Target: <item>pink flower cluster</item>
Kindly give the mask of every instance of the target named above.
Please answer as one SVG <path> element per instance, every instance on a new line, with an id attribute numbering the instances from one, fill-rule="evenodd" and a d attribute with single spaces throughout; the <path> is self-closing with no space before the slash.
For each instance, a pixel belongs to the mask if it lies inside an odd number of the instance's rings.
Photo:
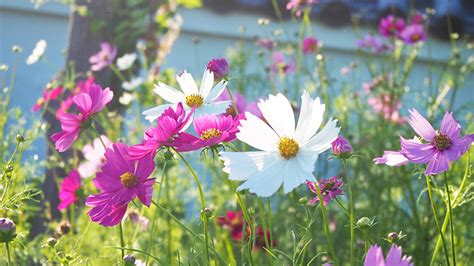
<path id="1" fill-rule="evenodd" d="M 399 39 L 403 41 L 407 44 L 414 44 L 425 41 L 427 39 L 427 35 L 423 25 L 423 16 L 419 13 L 415 13 L 411 19 L 411 23 L 407 24 L 403 18 L 398 17 L 391 15 L 389 15 L 384 18 L 382 18 L 379 24 L 379 32 L 382 36 L 387 37 L 394 37 Z"/>

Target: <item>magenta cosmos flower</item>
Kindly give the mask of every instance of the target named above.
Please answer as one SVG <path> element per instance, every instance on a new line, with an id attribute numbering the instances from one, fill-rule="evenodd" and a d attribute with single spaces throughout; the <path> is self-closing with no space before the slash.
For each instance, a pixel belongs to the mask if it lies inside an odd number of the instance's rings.
<path id="1" fill-rule="evenodd" d="M 408 121 L 410 125 L 420 137 L 420 139 L 406 139 L 401 137 L 401 151 L 386 151 L 383 157 L 373 159 L 377 163 L 383 163 L 394 166 L 404 164 L 408 162 L 419 164 L 428 164 L 424 175 L 433 175 L 448 171 L 450 162 L 457 160 L 469 149 L 474 139 L 474 134 L 470 134 L 460 137 L 461 128 L 460 124 L 454 119 L 452 112 L 446 112 L 441 123 L 440 131 L 435 131 L 431 124 L 415 109 L 411 109 Z"/>
<path id="2" fill-rule="evenodd" d="M 192 135 L 184 132 L 179 134 L 174 143 L 177 150 L 183 152 L 197 150 L 206 147 L 212 147 L 224 142 L 230 142 L 236 140 L 236 135 L 239 131 L 237 127 L 240 125 L 240 120 L 245 117 L 242 113 L 234 118 L 230 115 L 225 116 L 209 115 L 204 115 L 197 118 L 193 121 L 195 131 L 198 135 L 198 137 Z"/>
<path id="3" fill-rule="evenodd" d="M 128 147 L 122 143 L 117 143 L 113 145 L 113 149 L 107 149 L 105 154 L 106 162 L 102 168 L 102 172 L 97 173 L 96 177 L 93 181 L 94 185 L 100 190 L 100 194 L 88 196 L 86 200 L 86 206 L 94 207 L 87 213 L 93 222 L 97 222 L 104 226 L 113 226 L 120 223 L 126 212 L 129 202 L 137 197 L 145 205 L 149 207 L 152 199 L 152 187 L 155 181 L 155 178 L 148 178 L 154 170 L 154 164 L 152 156 L 147 156 L 138 160 L 130 160 L 128 157 Z"/>
<path id="4" fill-rule="evenodd" d="M 308 37 L 304 39 L 302 45 L 302 49 L 304 54 L 310 54 L 315 52 L 318 47 L 318 43 L 319 43 L 317 39 L 312 37 Z"/>
<path id="5" fill-rule="evenodd" d="M 59 193 L 60 204 L 58 205 L 58 209 L 61 210 L 68 208 L 71 205 L 78 201 L 78 193 L 81 189 L 81 181 L 78 170 L 72 170 L 64 180 L 62 181 L 61 186 Z"/>
<path id="6" fill-rule="evenodd" d="M 389 37 L 393 36 L 398 37 L 401 32 L 405 29 L 405 22 L 403 18 L 396 17 L 392 15 L 389 15 L 384 18 L 382 18 L 379 24 L 379 32 L 382 36 Z"/>
<path id="7" fill-rule="evenodd" d="M 172 107 L 167 108 L 162 115 L 158 118 L 156 126 L 149 129 L 145 132 L 143 142 L 140 144 L 135 145 L 129 149 L 129 155 L 131 159 L 137 159 L 142 158 L 151 154 L 153 157 L 158 149 L 164 146 L 173 146 L 174 137 L 188 126 L 191 117 L 193 113 L 193 108 L 187 115 L 182 103 L 178 103 L 175 111 Z"/>
<path id="8" fill-rule="evenodd" d="M 319 187 L 323 200 L 324 205 L 326 205 L 332 200 L 336 198 L 336 196 L 344 194 L 342 189 L 343 183 L 340 179 L 335 176 L 333 177 L 328 179 L 324 179 L 320 180 L 316 183 Z M 311 182 L 312 181 L 307 181 L 306 183 L 311 192 L 312 192 L 317 195 L 311 200 L 310 199 L 310 203 L 315 204 L 319 202 L 319 198 L 315 187 L 315 183 Z"/>
<path id="9" fill-rule="evenodd" d="M 416 43 L 425 41 L 427 38 L 426 32 L 425 31 L 423 25 L 415 24 L 406 27 L 400 34 L 400 38 L 407 44 L 416 44 Z"/>
<path id="10" fill-rule="evenodd" d="M 226 77 L 229 71 L 229 66 L 227 61 L 225 58 L 213 59 L 207 63 L 207 69 L 214 73 L 215 82 L 216 81 L 218 81 Z"/>
<path id="11" fill-rule="evenodd" d="M 278 74 L 280 73 L 285 74 L 293 72 L 296 70 L 296 66 L 293 60 L 289 59 L 286 59 L 284 54 L 279 51 L 277 51 L 273 53 L 272 58 L 273 62 L 271 66 L 272 72 Z"/>
<path id="12" fill-rule="evenodd" d="M 58 118 L 61 123 L 61 127 L 62 131 L 56 133 L 51 136 L 51 138 L 55 143 L 55 147 L 59 152 L 63 152 L 70 148 L 80 135 L 81 130 L 87 127 L 94 115 L 101 111 L 113 98 L 113 92 L 108 88 L 103 90 L 99 85 L 95 84 L 91 86 L 88 92 L 84 92 L 74 96 L 73 98 L 73 102 L 81 114 L 72 114 L 64 113 Z"/>
<path id="13" fill-rule="evenodd" d="M 64 91 L 62 87 L 57 87 L 50 90 L 49 89 L 45 89 L 43 92 L 42 97 L 39 98 L 36 103 L 32 108 L 32 112 L 36 112 L 42 109 L 43 105 L 52 100 L 54 100 L 58 98 L 63 92 Z"/>
<path id="14" fill-rule="evenodd" d="M 89 62 L 91 63 L 91 70 L 94 71 L 99 71 L 113 63 L 114 60 L 117 54 L 117 48 L 109 43 L 107 42 L 102 42 L 100 46 L 101 50 L 97 53 L 93 55 L 89 58 Z"/>
<path id="15" fill-rule="evenodd" d="M 105 136 L 103 135 L 98 138 L 94 139 L 93 144 L 87 144 L 83 146 L 82 150 L 85 160 L 84 162 L 80 163 L 78 167 L 78 171 L 81 177 L 85 178 L 93 176 L 102 166 L 105 162 L 105 149 L 102 143 L 103 141 L 106 147 L 107 148 L 111 148 L 113 143 Z"/>
<path id="16" fill-rule="evenodd" d="M 364 266 L 412 266 L 411 257 L 406 257 L 408 256 L 402 254 L 402 248 L 396 245 L 392 245 L 384 261 L 383 250 L 377 245 L 372 245 L 369 249 L 365 258 Z"/>
<path id="17" fill-rule="evenodd" d="M 262 118 L 263 117 L 258 107 L 256 102 L 252 102 L 248 103 L 243 95 L 238 92 L 234 92 L 233 91 L 232 96 L 234 102 L 227 108 L 226 113 L 228 115 L 236 116 L 237 114 L 235 108 L 236 106 L 238 113 L 239 114 L 243 114 L 247 111 L 251 113 L 260 118 Z M 229 94 L 228 90 L 224 90 L 224 92 L 216 99 L 219 101 L 232 101 L 232 100 Z M 234 105 L 235 102 L 235 107 Z"/>
<path id="18" fill-rule="evenodd" d="M 291 0 L 287 3 L 286 8 L 287 10 L 291 10 L 296 13 L 294 14 L 297 16 L 301 16 L 303 12 L 304 8 L 308 7 L 318 2 L 318 0 Z"/>

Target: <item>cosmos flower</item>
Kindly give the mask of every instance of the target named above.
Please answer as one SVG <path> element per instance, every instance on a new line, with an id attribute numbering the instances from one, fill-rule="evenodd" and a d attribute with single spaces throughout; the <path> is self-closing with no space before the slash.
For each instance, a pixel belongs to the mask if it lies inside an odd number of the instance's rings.
<path id="1" fill-rule="evenodd" d="M 148 178 L 152 173 L 154 169 L 154 161 L 150 155 L 138 160 L 130 160 L 128 157 L 128 147 L 122 143 L 115 143 L 112 149 L 107 149 L 105 154 L 106 160 L 101 172 L 97 173 L 96 178 L 93 180 L 95 187 L 99 189 L 100 193 L 95 195 L 88 196 L 86 200 L 86 206 L 92 207 L 88 214 L 93 222 L 97 222 L 104 226 L 113 226 L 120 223 L 126 212 L 128 204 L 137 197 L 145 205 L 149 207 L 152 199 L 152 187 L 155 181 L 155 178 Z"/>
<path id="2" fill-rule="evenodd" d="M 227 60 L 224 58 L 221 58 L 217 59 L 213 59 L 207 63 L 207 69 L 213 73 L 214 75 L 215 80 L 217 81 L 221 80 L 227 76 L 229 71 L 229 66 Z"/>
<path id="3" fill-rule="evenodd" d="M 129 80 L 131 81 L 126 81 L 122 83 L 122 87 L 126 90 L 131 91 L 139 87 L 143 82 L 143 78 L 139 77 L 134 77 Z"/>
<path id="4" fill-rule="evenodd" d="M 405 122 L 405 118 L 401 115 L 399 111 L 402 106 L 400 99 L 392 100 L 392 96 L 388 93 L 381 93 L 381 94 L 367 98 L 367 103 L 372 106 L 373 110 L 378 114 L 382 116 L 385 120 L 390 121 L 397 124 L 402 124 Z"/>
<path id="5" fill-rule="evenodd" d="M 424 42 L 427 38 L 426 32 L 425 31 L 423 25 L 417 24 L 413 24 L 408 26 L 400 33 L 400 38 L 407 44 L 415 44 L 419 42 Z"/>
<path id="6" fill-rule="evenodd" d="M 302 105 L 296 128 L 294 113 L 291 105 L 287 98 L 281 94 L 270 95 L 268 100 L 261 100 L 258 106 L 268 124 L 247 111 L 244 118 L 238 128 L 240 132 L 236 135 L 238 139 L 261 151 L 241 152 L 220 152 L 221 158 L 224 162 L 224 172 L 229 173 L 229 179 L 234 180 L 245 181 L 237 190 L 247 189 L 261 197 L 268 197 L 275 193 L 283 183 L 284 192 L 288 193 L 307 180 L 316 181 L 312 175 L 318 155 L 331 147 L 331 143 L 337 138 L 340 130 L 336 125 L 336 120 L 330 120 L 319 133 L 316 133 L 322 124 L 325 105 L 320 103 L 320 98 L 312 99 L 306 91 L 302 95 Z"/>
<path id="7" fill-rule="evenodd" d="M 128 69 L 132 66 L 135 61 L 137 57 L 137 54 L 135 53 L 127 53 L 129 54 L 124 54 L 124 55 L 117 59 L 117 67 L 118 69 L 123 71 Z"/>
<path id="8" fill-rule="evenodd" d="M 136 209 L 132 209 L 127 212 L 127 216 L 130 220 L 132 224 L 137 225 L 139 225 L 142 231 L 146 231 L 146 230 L 148 227 L 149 223 L 149 219 L 141 215 L 140 214 Z"/>
<path id="9" fill-rule="evenodd" d="M 312 37 L 308 37 L 304 39 L 302 45 L 302 50 L 304 54 L 310 54 L 315 52 L 318 47 L 318 43 L 319 43 L 317 39 Z"/>
<path id="10" fill-rule="evenodd" d="M 60 189 L 59 194 L 60 203 L 57 208 L 60 210 L 66 209 L 67 208 L 71 205 L 78 201 L 78 191 L 80 191 L 81 187 L 81 181 L 78 170 L 72 170 L 64 180 L 62 181 Z"/>
<path id="11" fill-rule="evenodd" d="M 81 177 L 85 178 L 93 176 L 102 166 L 105 162 L 105 149 L 102 143 L 103 141 L 107 148 L 112 148 L 112 143 L 105 135 L 100 136 L 101 139 L 97 138 L 93 140 L 92 146 L 91 144 L 87 144 L 83 146 L 82 150 L 85 160 L 84 162 L 80 163 L 78 167 L 78 171 Z"/>
<path id="12" fill-rule="evenodd" d="M 281 74 L 279 73 L 285 74 L 294 72 L 296 69 L 296 65 L 291 59 L 287 60 L 284 55 L 284 54 L 279 51 L 275 51 L 272 56 L 273 64 L 272 62 L 271 68 L 272 72 L 276 74 Z"/>
<path id="13" fill-rule="evenodd" d="M 231 115 L 224 116 L 210 115 L 204 115 L 197 118 L 193 121 L 195 132 L 199 135 L 197 137 L 185 132 L 180 133 L 179 136 L 175 139 L 174 144 L 177 150 L 183 152 L 197 150 L 206 147 L 213 147 L 222 143 L 234 141 L 238 132 L 238 127 L 240 124 L 240 120 L 245 116 L 241 114 L 233 118 Z"/>
<path id="14" fill-rule="evenodd" d="M 406 257 L 408 256 L 402 254 L 402 248 L 396 245 L 392 245 L 389 251 L 385 260 L 384 260 L 382 248 L 375 244 L 370 247 L 365 258 L 364 262 L 364 266 L 413 266 L 413 263 L 411 261 L 411 257 Z"/>
<path id="15" fill-rule="evenodd" d="M 405 29 L 405 22 L 403 18 L 396 17 L 392 15 L 388 15 L 380 20 L 379 27 L 379 32 L 382 36 L 387 37 L 398 37 L 401 32 Z"/>
<path id="16" fill-rule="evenodd" d="M 377 163 L 383 163 L 394 166 L 403 165 L 409 161 L 416 164 L 428 164 L 424 175 L 435 175 L 449 170 L 449 164 L 453 161 L 458 160 L 470 147 L 474 139 L 474 134 L 470 134 L 460 137 L 461 128 L 460 124 L 454 119 L 452 112 L 446 112 L 441 123 L 440 131 L 435 131 L 431 124 L 415 109 L 411 109 L 408 121 L 410 125 L 421 138 L 407 139 L 401 137 L 401 151 L 385 151 L 384 156 L 373 160 Z"/>
<path id="17" fill-rule="evenodd" d="M 63 93 L 64 89 L 61 87 L 57 87 L 50 90 L 48 89 L 44 89 L 42 97 L 39 98 L 36 103 L 32 108 L 32 111 L 35 112 L 41 110 L 44 104 L 51 101 L 56 99 Z"/>
<path id="18" fill-rule="evenodd" d="M 393 46 L 386 44 L 379 38 L 370 34 L 366 34 L 363 38 L 356 41 L 356 47 L 359 49 L 366 49 L 373 53 L 378 54 L 384 52 L 388 52 L 393 50 Z"/>
<path id="19" fill-rule="evenodd" d="M 194 116 L 197 117 L 204 114 L 219 114 L 224 113 L 231 103 L 230 101 L 215 101 L 222 93 L 226 87 L 228 81 L 222 80 L 214 86 L 214 74 L 206 68 L 203 76 L 199 91 L 191 74 L 187 73 L 186 71 L 176 77 L 177 80 L 180 85 L 182 92 L 175 89 L 163 83 L 159 82 L 154 91 L 161 97 L 171 104 L 164 104 L 147 110 L 143 112 L 147 120 L 152 121 L 156 120 L 166 109 L 172 106 L 176 106 L 180 102 L 184 104 L 187 111 L 188 111 L 195 107 Z"/>
<path id="20" fill-rule="evenodd" d="M 277 45 L 278 44 L 274 41 L 270 39 L 266 38 L 260 38 L 256 41 L 256 45 L 262 48 L 264 48 L 270 50 L 276 47 Z"/>
<path id="21" fill-rule="evenodd" d="M 324 179 L 320 180 L 316 183 L 319 187 L 323 200 L 324 205 L 326 205 L 337 196 L 343 194 L 342 186 L 344 185 L 343 183 L 338 177 L 334 176 L 334 177 L 328 179 Z M 315 204 L 319 202 L 319 198 L 315 187 L 315 183 L 311 182 L 312 181 L 307 181 L 306 183 L 311 192 L 312 192 L 317 195 L 311 200 L 310 199 L 310 203 Z"/>
<path id="22" fill-rule="evenodd" d="M 101 111 L 113 98 L 113 93 L 109 88 L 103 89 L 95 83 L 88 92 L 85 92 L 75 95 L 72 100 L 75 105 L 80 112 L 80 114 L 71 114 L 65 113 L 60 116 L 59 119 L 61 123 L 61 127 L 62 131 L 56 133 L 51 136 L 51 140 L 55 141 L 55 147 L 59 152 L 63 152 L 70 148 L 80 135 L 82 129 L 88 126 L 93 116 Z"/>
<path id="23" fill-rule="evenodd" d="M 192 115 L 193 109 L 188 114 L 184 109 L 182 103 L 178 103 L 177 108 L 168 107 L 158 119 L 156 126 L 149 129 L 145 132 L 143 142 L 133 146 L 129 149 L 129 156 L 133 159 L 138 159 L 150 155 L 154 156 L 156 152 L 160 147 L 167 146 L 173 146 L 174 138 L 177 134 L 186 129 L 189 124 L 190 118 Z"/>
<path id="24" fill-rule="evenodd" d="M 227 211 L 226 216 L 219 216 L 216 220 L 218 225 L 223 228 L 227 230 L 231 233 L 232 239 L 236 241 L 240 241 L 242 238 L 244 228 L 243 227 L 244 224 L 243 215 L 241 211 L 229 211 L 231 210 Z"/>
<path id="25" fill-rule="evenodd" d="M 94 76 L 91 75 L 85 80 L 78 81 L 75 87 L 61 102 L 59 107 L 56 111 L 55 115 L 58 120 L 62 115 L 68 112 L 73 103 L 73 97 L 79 93 L 88 92 L 92 86 L 93 85 L 95 84 L 95 80 Z"/>
<path id="26" fill-rule="evenodd" d="M 337 136 L 339 137 L 334 141 L 332 143 L 332 150 L 333 154 L 337 156 L 342 158 L 346 158 L 350 156 L 351 155 L 353 150 L 351 145 L 348 140 L 341 136 Z"/>
<path id="27" fill-rule="evenodd" d="M 100 46 L 101 50 L 97 53 L 93 55 L 89 58 L 89 63 L 91 63 L 91 70 L 94 71 L 99 71 L 113 63 L 114 60 L 117 54 L 117 48 L 111 44 L 107 42 L 102 42 Z"/>
<path id="28" fill-rule="evenodd" d="M 238 113 L 239 114 L 243 114 L 247 111 L 255 115 L 260 118 L 262 118 L 261 112 L 260 111 L 257 106 L 257 102 L 247 102 L 247 101 L 243 95 L 238 92 L 232 92 L 232 97 L 234 101 L 227 109 L 225 114 L 235 116 L 237 115 L 235 108 L 236 106 Z M 224 92 L 219 96 L 217 100 L 222 101 L 232 101 L 228 91 L 224 89 Z M 234 104 L 235 102 L 235 106 L 234 108 Z"/>
<path id="29" fill-rule="evenodd" d="M 32 52 L 28 57 L 26 61 L 27 64 L 30 65 L 34 64 L 43 57 L 44 54 L 47 46 L 47 42 L 45 40 L 41 40 L 37 42 L 35 47 Z"/>
<path id="30" fill-rule="evenodd" d="M 318 0 L 289 0 L 289 1 L 286 6 L 286 7 L 287 10 L 291 10 L 296 13 L 294 14 L 298 17 L 301 16 L 305 8 L 309 6 L 318 2 Z"/>

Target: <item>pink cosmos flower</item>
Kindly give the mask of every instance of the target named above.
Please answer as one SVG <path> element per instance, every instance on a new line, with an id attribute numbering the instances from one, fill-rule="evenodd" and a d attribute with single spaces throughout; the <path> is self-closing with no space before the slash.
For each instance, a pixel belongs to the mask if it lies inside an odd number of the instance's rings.
<path id="1" fill-rule="evenodd" d="M 158 118 L 156 126 L 149 129 L 145 132 L 143 142 L 140 144 L 135 145 L 129 149 L 129 155 L 131 159 L 139 159 L 152 154 L 153 158 L 158 148 L 165 146 L 172 146 L 174 138 L 177 134 L 186 128 L 189 124 L 190 119 L 193 113 L 194 108 L 187 115 L 182 103 L 178 103 L 175 111 L 172 107 L 167 108 L 162 115 Z"/>
<path id="2" fill-rule="evenodd" d="M 80 135 L 81 130 L 85 128 L 91 121 L 92 117 L 103 109 L 113 98 L 113 92 L 108 88 L 103 90 L 99 85 L 95 84 L 90 88 L 89 92 L 84 92 L 74 96 L 72 100 L 75 105 L 80 112 L 80 114 L 71 114 L 65 113 L 60 116 L 59 119 L 61 123 L 61 127 L 62 131 L 56 133 L 51 136 L 51 139 L 55 142 L 55 146 L 58 151 L 61 152 L 65 151 L 70 148 Z"/>
<path id="3" fill-rule="evenodd" d="M 392 37 L 390 36 L 398 37 L 401 32 L 405 29 L 405 22 L 403 18 L 392 16 L 394 15 L 389 15 L 384 18 L 382 18 L 379 24 L 379 32 L 382 36 L 387 37 Z"/>
<path id="4" fill-rule="evenodd" d="M 423 25 L 415 24 L 414 24 L 407 26 L 400 34 L 400 38 L 407 44 L 416 44 L 416 43 L 425 41 L 427 38 L 426 32 L 425 31 Z"/>
<path id="5" fill-rule="evenodd" d="M 224 142 L 230 142 L 236 140 L 236 135 L 239 131 L 237 127 L 240 125 L 240 121 L 245 115 L 240 114 L 234 118 L 230 115 L 225 116 L 209 115 L 204 115 L 197 118 L 193 121 L 194 128 L 199 137 L 194 136 L 184 132 L 179 134 L 178 138 L 175 140 L 174 145 L 178 151 L 182 151 L 183 152 L 197 150 L 206 147 L 212 147 Z"/>
<path id="6" fill-rule="evenodd" d="M 316 183 L 311 182 L 312 181 L 307 181 L 306 183 L 311 192 L 312 192 L 317 195 L 311 200 L 310 201 L 311 204 L 315 204 L 319 202 L 319 198 L 316 191 L 315 184 L 319 186 L 323 200 L 323 202 L 325 206 L 332 200 L 337 196 L 343 194 L 343 190 L 341 189 L 344 184 L 343 183 L 340 179 L 335 176 L 333 177 L 328 179 L 324 179 L 320 180 Z"/>
<path id="7" fill-rule="evenodd" d="M 91 65 L 91 70 L 94 71 L 99 71 L 113 63 L 114 60 L 117 54 L 117 48 L 109 43 L 107 42 L 102 42 L 100 46 L 101 50 L 97 53 L 93 55 L 89 58 L 89 62 L 93 65 Z"/>
<path id="8" fill-rule="evenodd" d="M 247 102 L 244 96 L 238 92 L 232 92 L 232 97 L 235 103 L 235 107 L 236 107 L 239 114 L 243 114 L 247 111 L 255 115 L 260 118 L 262 118 L 262 115 L 258 107 L 256 102 L 247 103 Z M 224 92 L 216 99 L 219 101 L 232 101 L 232 100 L 229 94 L 228 90 L 224 90 Z M 237 115 L 235 111 L 234 104 L 232 104 L 227 108 L 226 113 L 228 115 L 236 116 Z"/>
<path id="9" fill-rule="evenodd" d="M 113 143 L 105 136 L 103 134 L 100 138 L 95 138 L 92 144 L 87 144 L 83 146 L 82 150 L 85 160 L 84 162 L 80 163 L 78 167 L 78 171 L 81 177 L 85 178 L 93 176 L 102 166 L 105 162 L 105 149 L 101 141 L 103 141 L 107 148 L 111 148 Z"/>
<path id="10" fill-rule="evenodd" d="M 59 193 L 60 204 L 56 207 L 60 210 L 66 209 L 67 208 L 71 205 L 78 201 L 78 197 L 77 193 L 81 188 L 81 180 L 79 174 L 77 170 L 72 170 L 64 180 L 62 181 L 61 186 Z"/>
<path id="11" fill-rule="evenodd" d="M 423 24 L 424 20 L 423 14 L 421 12 L 417 11 L 412 15 L 411 19 L 411 23 L 414 24 L 421 24 L 419 25 Z"/>
<path id="12" fill-rule="evenodd" d="M 58 99 L 57 98 L 63 93 L 64 89 L 61 87 L 57 87 L 50 90 L 46 89 L 43 91 L 43 95 L 37 100 L 36 104 L 32 107 L 32 111 L 35 112 L 41 110 L 44 104 L 52 100 Z"/>
<path id="13" fill-rule="evenodd" d="M 207 63 L 207 69 L 214 73 L 214 77 L 215 81 L 218 81 L 227 76 L 227 75 L 229 71 L 229 66 L 227 61 L 224 57 L 219 59 L 213 59 Z"/>
<path id="14" fill-rule="evenodd" d="M 256 44 L 262 48 L 264 48 L 270 50 L 276 47 L 277 45 L 278 44 L 274 41 L 270 39 L 266 38 L 261 38 L 256 41 Z"/>
<path id="15" fill-rule="evenodd" d="M 370 34 L 366 34 L 363 38 L 356 41 L 356 47 L 359 49 L 367 49 L 371 52 L 377 54 L 384 52 L 389 52 L 393 50 L 393 46 L 383 43 L 383 41 L 379 38 Z"/>
<path id="16" fill-rule="evenodd" d="M 317 39 L 312 37 L 308 37 L 304 39 L 302 45 L 302 49 L 304 54 L 310 54 L 315 52 L 318 47 L 318 43 L 319 43 Z"/>
<path id="17" fill-rule="evenodd" d="M 295 71 L 296 70 L 296 66 L 294 62 L 285 58 L 284 54 L 279 51 L 275 51 L 272 56 L 273 62 L 271 66 L 272 72 L 276 74 L 278 74 L 281 72 L 284 74 L 290 73 Z"/>
<path id="18" fill-rule="evenodd" d="M 78 94 L 82 92 L 88 92 L 91 86 L 95 84 L 95 80 L 94 76 L 90 75 L 88 79 L 77 82 L 76 86 L 68 96 L 61 102 L 59 107 L 56 111 L 56 117 L 59 121 L 59 117 L 68 112 L 73 103 L 73 97 Z"/>
<path id="19" fill-rule="evenodd" d="M 97 222 L 104 226 L 113 226 L 120 223 L 126 212 L 129 202 L 137 197 L 145 205 L 149 207 L 152 200 L 152 187 L 156 178 L 148 178 L 154 170 L 154 164 L 152 156 L 147 156 L 138 160 L 130 160 L 128 154 L 128 147 L 122 143 L 115 143 L 112 149 L 107 149 L 105 154 L 106 162 L 102 168 L 102 172 L 97 173 L 96 177 L 93 181 L 95 186 L 99 189 L 100 193 L 95 195 L 88 196 L 86 200 L 86 206 L 94 207 L 87 213 L 93 222 Z"/>
<path id="20" fill-rule="evenodd" d="M 391 96 L 388 94 L 379 94 L 381 95 L 370 97 L 367 100 L 368 104 L 372 106 L 373 110 L 377 113 L 383 116 L 384 119 L 398 124 L 402 124 L 406 121 L 400 114 L 399 110 L 402 106 L 400 100 L 391 100 Z"/>
<path id="21" fill-rule="evenodd" d="M 128 211 L 127 216 L 130 220 L 132 224 L 137 225 L 139 225 L 142 231 L 146 231 L 146 230 L 148 227 L 149 223 L 149 219 L 148 219 L 140 214 L 137 210 L 133 209 L 133 210 Z"/>
<path id="22" fill-rule="evenodd" d="M 343 158 L 350 156 L 350 154 L 352 154 L 353 149 L 351 145 L 348 140 L 341 136 L 337 136 L 339 137 L 334 141 L 331 143 L 332 149 L 333 154 L 337 156 L 341 156 Z"/>
<path id="23" fill-rule="evenodd" d="M 408 256 L 402 254 L 402 248 L 393 244 L 389 251 L 385 260 L 384 260 L 382 248 L 375 244 L 370 247 L 365 258 L 364 266 L 413 266 L 413 263 L 411 261 L 411 257 L 406 257 Z"/>
<path id="24" fill-rule="evenodd" d="M 451 112 L 446 112 L 441 123 L 440 131 L 435 131 L 429 122 L 420 114 L 415 109 L 411 109 L 408 121 L 410 125 L 422 139 L 406 139 L 401 137 L 401 151 L 386 151 L 383 157 L 373 159 L 377 163 L 383 163 L 394 166 L 401 165 L 410 162 L 417 164 L 428 164 L 424 175 L 433 175 L 448 171 L 450 162 L 457 160 L 469 149 L 474 139 L 474 134 L 470 134 L 460 137 L 461 127 L 459 123 L 454 119 Z"/>
<path id="25" fill-rule="evenodd" d="M 291 0 L 287 3 L 286 8 L 287 10 L 291 10 L 294 11 L 296 16 L 301 16 L 305 8 L 309 6 L 318 2 L 318 0 Z"/>

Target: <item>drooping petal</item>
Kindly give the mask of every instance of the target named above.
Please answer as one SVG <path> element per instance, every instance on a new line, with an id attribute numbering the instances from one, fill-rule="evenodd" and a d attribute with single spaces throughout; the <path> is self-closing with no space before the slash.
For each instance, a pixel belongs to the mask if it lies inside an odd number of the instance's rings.
<path id="1" fill-rule="evenodd" d="M 373 161 L 377 164 L 385 164 L 389 166 L 399 166 L 407 164 L 409 161 L 407 157 L 403 155 L 400 151 L 384 151 L 384 155 L 382 157 L 374 158 Z"/>
<path id="2" fill-rule="evenodd" d="M 264 122 L 253 114 L 246 112 L 245 115 L 246 119 L 240 121 L 239 131 L 236 135 L 238 139 L 257 149 L 265 151 L 275 151 L 278 147 L 279 138 L 277 134 Z"/>
<path id="3" fill-rule="evenodd" d="M 427 167 L 425 171 L 425 175 L 435 175 L 449 170 L 449 162 L 447 156 L 442 152 L 438 151 L 434 153 L 434 154 L 430 159 Z"/>
<path id="4" fill-rule="evenodd" d="M 401 151 L 411 162 L 419 164 L 424 164 L 428 162 L 433 156 L 436 150 L 436 148 L 431 144 L 425 144 L 412 140 L 408 140 L 401 137 Z"/>
<path id="5" fill-rule="evenodd" d="M 285 169 L 285 164 L 283 161 L 275 162 L 274 160 L 270 167 L 266 167 L 262 170 L 249 177 L 249 179 L 239 186 L 237 190 L 239 191 L 247 189 L 251 192 L 256 194 L 261 197 L 268 197 L 274 194 L 280 187 L 283 181 Z"/>
<path id="6" fill-rule="evenodd" d="M 270 152 L 262 152 L 220 152 L 220 159 L 224 161 L 224 166 L 223 171 L 229 174 L 229 180 L 247 180 L 253 175 L 262 170 L 273 165 L 273 163 L 279 160 L 278 155 L 274 153 Z"/>
<path id="7" fill-rule="evenodd" d="M 436 136 L 436 132 L 432 126 L 418 111 L 414 109 L 410 109 L 409 111 L 410 113 L 408 121 L 410 125 L 415 131 L 416 133 L 424 139 L 428 141 L 433 141 L 434 137 Z"/>
<path id="8" fill-rule="evenodd" d="M 266 120 L 275 131 L 280 137 L 289 137 L 293 138 L 295 133 L 295 119 L 293 110 L 289 101 L 283 94 L 280 93 L 275 96 L 270 94 L 268 100 L 261 100 L 258 104 L 258 106 L 263 115 Z"/>
<path id="9" fill-rule="evenodd" d="M 284 175 L 283 177 L 283 181 L 284 193 L 286 194 L 290 192 L 294 189 L 301 184 L 305 183 L 307 180 L 311 179 L 315 179 L 310 177 L 312 177 L 312 173 L 311 172 L 307 172 L 302 169 L 297 158 L 294 158 L 286 161 L 286 164 L 284 169 L 284 173 L 279 173 Z"/>

